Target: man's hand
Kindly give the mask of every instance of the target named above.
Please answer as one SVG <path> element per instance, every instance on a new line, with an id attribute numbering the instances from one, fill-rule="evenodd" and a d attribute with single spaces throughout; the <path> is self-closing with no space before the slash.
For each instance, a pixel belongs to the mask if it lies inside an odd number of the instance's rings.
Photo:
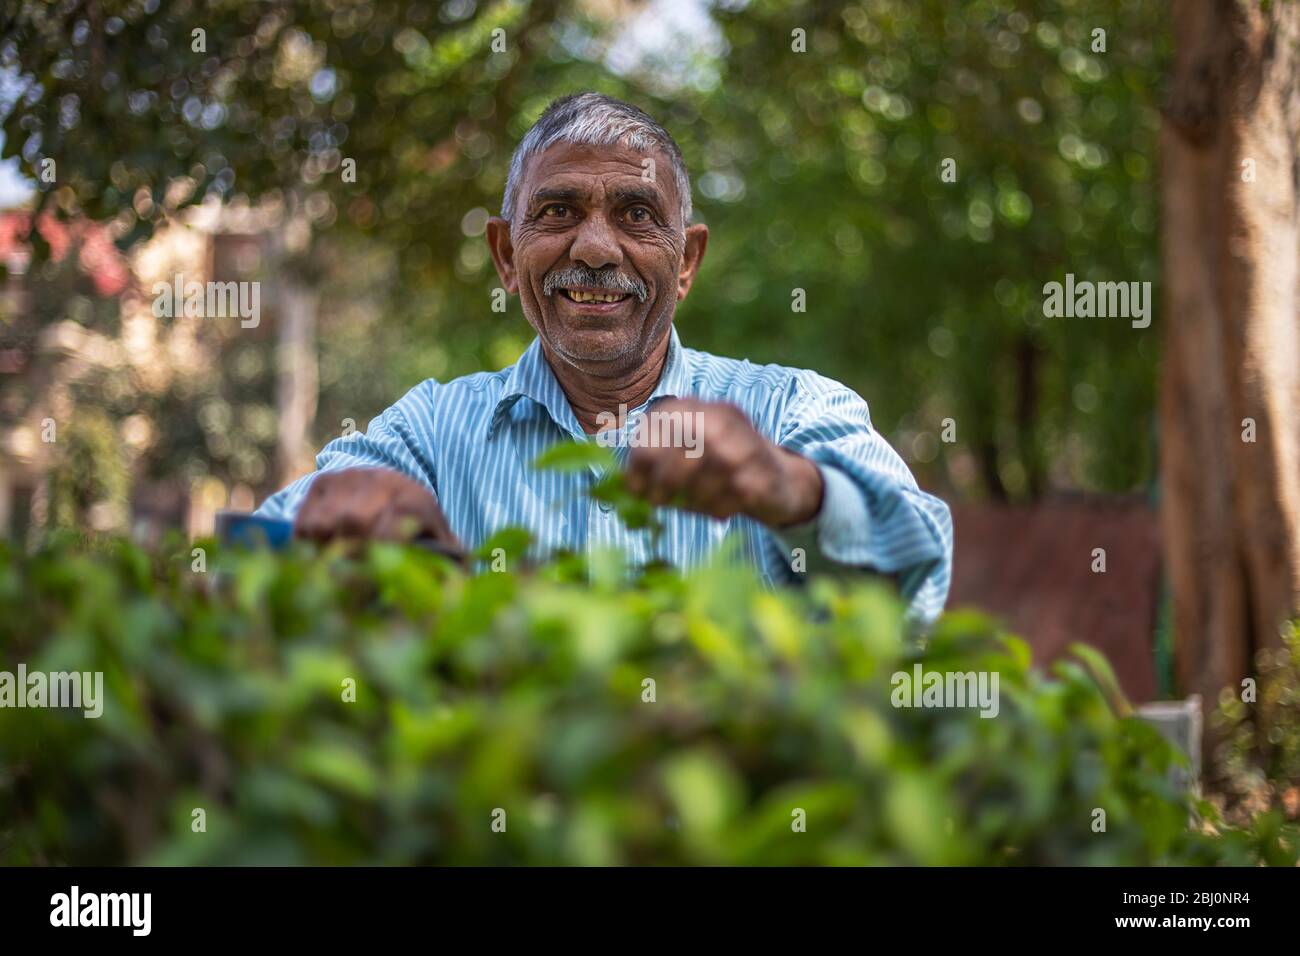
<path id="1" fill-rule="evenodd" d="M 632 448 L 627 471 L 627 488 L 659 506 L 676 500 L 688 509 L 724 519 L 741 513 L 777 529 L 811 520 L 820 510 L 823 491 L 821 473 L 812 462 L 768 440 L 756 430 L 744 413 L 734 405 L 687 399 L 666 399 L 651 406 L 650 413 L 682 413 L 683 429 L 653 428 L 656 439 L 668 432 L 693 438 L 693 447 L 647 447 L 651 416 L 644 417 L 638 426 L 639 440 Z"/>
<path id="2" fill-rule="evenodd" d="M 395 471 L 378 468 L 354 468 L 319 474 L 312 482 L 295 520 L 295 535 L 324 542 L 335 538 L 407 540 L 426 536 L 460 551 L 461 546 L 434 497 L 423 485 Z"/>

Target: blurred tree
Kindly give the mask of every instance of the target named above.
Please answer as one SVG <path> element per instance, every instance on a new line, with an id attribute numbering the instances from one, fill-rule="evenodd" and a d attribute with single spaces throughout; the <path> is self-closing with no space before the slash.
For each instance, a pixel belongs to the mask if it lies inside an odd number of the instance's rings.
<path id="1" fill-rule="evenodd" d="M 52 473 L 48 504 L 48 528 L 74 531 L 123 531 L 126 526 L 130 482 L 120 440 L 113 422 L 102 410 L 91 407 L 82 410 L 70 420 L 58 442 L 58 462 Z"/>
<path id="2" fill-rule="evenodd" d="M 692 97 L 701 118 L 687 131 L 705 215 L 716 237 L 682 324 L 706 314 L 713 344 L 754 357 L 810 363 L 851 383 L 869 399 L 878 425 L 932 481 L 940 464 L 959 489 L 1001 497 L 1032 498 L 1055 486 L 1129 490 L 1149 480 L 1156 347 L 1151 333 L 1117 320 L 1044 318 L 1041 287 L 1069 272 L 1094 280 L 1157 281 L 1156 210 L 1150 163 L 1159 123 L 1154 101 L 1165 42 L 1161 10 L 1146 3 L 871 2 L 837 5 L 760 1 L 720 14 L 729 49 L 717 87 Z M 791 289 L 806 290 L 807 314 L 791 313 Z M 944 420 L 950 418 L 956 442 L 943 441 Z"/>
<path id="3" fill-rule="evenodd" d="M 315 316 L 321 272 L 313 230 L 383 230 L 385 242 L 401 252 L 404 266 L 441 270 L 424 223 L 439 222 L 443 236 L 458 226 L 461 213 L 447 210 L 457 182 L 475 171 L 456 164 L 464 141 L 489 146 L 496 99 L 510 88 L 499 81 L 516 59 L 531 18 L 544 17 L 550 4 L 416 2 L 381 5 L 340 0 L 253 5 L 233 0 L 161 4 L 156 0 L 30 2 L 16 4 L 0 31 L 0 65 L 16 74 L 23 88 L 5 122 L 5 154 L 18 153 L 40 187 L 38 206 L 115 222 L 126 246 L 140 240 L 181 209 L 205 199 L 270 206 L 279 212 L 266 271 L 276 280 L 279 342 L 276 398 L 281 479 L 309 464 L 316 388 Z"/>
<path id="4" fill-rule="evenodd" d="M 1161 9 L 1138 0 L 983 0 L 967 4 L 871 0 L 835 5 L 765 1 L 708 4 L 705 21 L 680 19 L 691 4 L 405 2 L 376 5 L 338 0 L 256 5 L 228 2 L 26 3 L 5 23 L 0 61 L 27 78 L 28 88 L 4 123 L 6 143 L 35 175 L 41 157 L 58 157 L 59 185 L 42 199 L 126 222 L 125 244 L 174 212 L 167 185 L 182 178 L 171 199 L 275 200 L 300 218 L 282 234 L 285 244 L 311 237 L 295 289 L 320 298 L 323 327 L 316 440 L 336 436 L 343 417 L 363 421 L 422 378 L 451 376 L 511 362 L 531 337 L 516 313 L 494 314 L 482 223 L 497 206 L 511 148 L 553 95 L 589 87 L 635 101 L 659 117 L 682 143 L 697 188 L 697 213 L 714 231 L 708 261 L 678 320 L 690 345 L 817 369 L 856 387 L 871 403 L 876 423 L 927 480 L 972 493 L 1026 500 L 1058 487 L 1132 491 L 1150 481 L 1156 350 L 1152 335 L 1115 320 L 1045 320 L 1041 286 L 1070 272 L 1092 280 L 1159 281 L 1151 157 L 1160 121 L 1154 103 L 1167 43 Z M 291 358 L 313 352 L 298 322 L 275 326 L 296 344 L 281 360 L 281 429 L 309 413 L 286 396 L 302 396 L 313 369 Z M 793 290 L 805 290 L 807 312 L 791 310 Z M 206 53 L 192 51 L 193 30 L 205 29 Z M 347 159 L 355 160 L 356 183 L 343 181 Z"/>
<path id="5" fill-rule="evenodd" d="M 1173 6 L 1176 50 L 1163 138 L 1166 279 L 1169 292 L 1165 367 L 1161 399 L 1163 523 L 1173 593 L 1177 672 L 1184 690 L 1199 692 L 1211 704 L 1226 684 L 1235 692 L 1259 649 L 1281 647 L 1281 626 L 1300 609 L 1300 425 L 1294 412 L 1300 392 L 1300 339 L 1297 335 L 1300 198 L 1296 179 L 1300 139 L 1300 6 L 1294 3 L 1210 3 L 1182 0 Z"/>

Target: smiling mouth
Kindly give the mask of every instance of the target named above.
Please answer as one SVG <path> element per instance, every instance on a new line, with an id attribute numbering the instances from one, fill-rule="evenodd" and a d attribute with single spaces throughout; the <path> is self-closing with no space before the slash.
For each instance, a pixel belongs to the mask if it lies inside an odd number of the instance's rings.
<path id="1" fill-rule="evenodd" d="M 592 291 L 573 288 L 561 288 L 561 292 L 565 298 L 575 303 L 602 303 L 609 304 L 618 303 L 630 298 L 629 293 Z"/>

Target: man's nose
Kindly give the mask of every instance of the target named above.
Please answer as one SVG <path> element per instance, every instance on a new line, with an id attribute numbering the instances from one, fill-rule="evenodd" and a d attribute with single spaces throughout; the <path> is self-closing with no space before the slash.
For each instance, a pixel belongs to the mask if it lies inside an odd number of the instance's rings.
<path id="1" fill-rule="evenodd" d="M 603 214 L 593 214 L 584 218 L 578 228 L 570 253 L 572 259 L 594 269 L 619 265 L 623 260 L 623 254 L 614 229 Z"/>

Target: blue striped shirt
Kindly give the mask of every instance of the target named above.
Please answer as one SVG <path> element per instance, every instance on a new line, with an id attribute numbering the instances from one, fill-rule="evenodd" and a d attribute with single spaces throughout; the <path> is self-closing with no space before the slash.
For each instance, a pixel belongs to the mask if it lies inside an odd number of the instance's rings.
<path id="1" fill-rule="evenodd" d="M 683 569 L 704 561 L 727 539 L 730 549 L 751 562 L 769 584 L 792 583 L 801 577 L 795 546 L 807 542 L 824 560 L 895 575 L 912 619 L 925 625 L 941 612 L 949 586 L 952 545 L 951 519 L 945 503 L 919 489 L 903 460 L 872 427 L 866 402 L 850 389 L 814 372 L 721 357 L 682 347 L 674 328 L 664 371 L 648 402 L 628 413 L 626 426 L 613 441 L 619 461 L 626 460 L 626 443 L 640 413 L 664 396 L 728 402 L 740 407 L 764 436 L 818 464 L 826 485 L 818 518 L 799 528 L 774 531 L 743 515 L 724 520 L 671 508 L 656 509 L 663 528 L 659 555 L 652 554 L 650 533 L 625 528 L 611 507 L 586 496 L 599 471 L 570 473 L 532 470 L 531 463 L 546 447 L 569 438 L 588 440 L 535 338 L 516 364 L 496 372 L 479 372 L 444 383 L 431 379 L 419 384 L 359 432 L 331 441 L 317 457 L 317 472 L 302 477 L 266 500 L 258 514 L 293 519 L 316 473 L 355 467 L 388 467 L 417 480 L 434 492 L 454 532 L 472 550 L 503 527 L 522 527 L 532 533 L 535 555 L 561 549 L 590 553 L 607 548 L 619 548 L 634 565 L 660 557 Z"/>

